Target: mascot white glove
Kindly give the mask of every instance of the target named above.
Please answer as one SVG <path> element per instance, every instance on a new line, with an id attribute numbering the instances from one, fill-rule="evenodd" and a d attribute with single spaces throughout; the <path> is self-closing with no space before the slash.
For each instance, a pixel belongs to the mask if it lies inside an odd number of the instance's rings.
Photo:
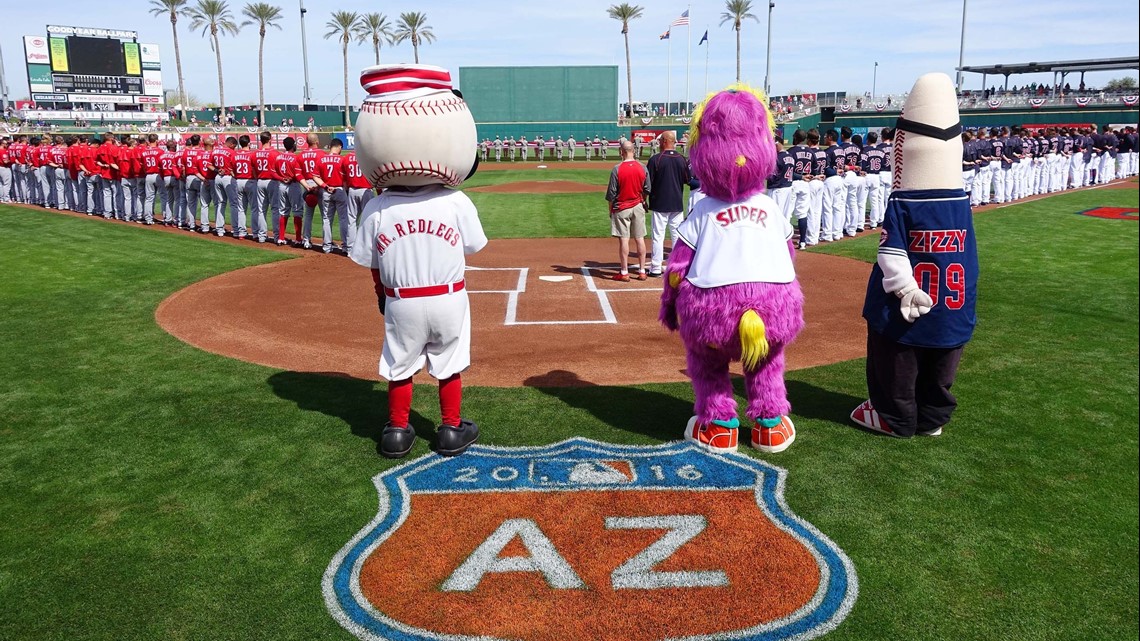
<path id="1" fill-rule="evenodd" d="M 933 306 L 933 302 L 930 296 L 917 285 L 917 283 L 913 283 L 895 293 L 900 299 L 900 311 L 904 319 L 909 323 L 914 323 L 920 316 L 929 312 Z"/>

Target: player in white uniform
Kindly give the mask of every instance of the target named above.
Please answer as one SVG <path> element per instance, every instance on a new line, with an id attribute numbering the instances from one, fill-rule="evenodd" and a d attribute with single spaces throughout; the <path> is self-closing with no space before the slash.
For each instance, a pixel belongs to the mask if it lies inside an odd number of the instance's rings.
<path id="1" fill-rule="evenodd" d="M 478 427 L 460 417 L 462 393 L 461 373 L 470 365 L 471 321 L 465 282 L 465 256 L 479 251 L 488 243 L 474 206 L 464 193 L 453 189 L 474 172 L 476 132 L 473 119 L 463 100 L 451 91 L 450 74 L 443 68 L 408 64 L 370 67 L 361 73 L 361 83 L 369 93 L 357 122 L 356 153 L 362 174 L 383 192 L 365 205 L 359 230 L 350 255 L 354 262 L 371 269 L 385 328 L 379 374 L 388 380 L 389 422 L 381 435 L 380 454 L 390 458 L 404 457 L 414 445 L 415 433 L 409 423 L 413 388 L 412 377 L 427 363 L 429 374 L 439 380 L 441 420 L 436 451 L 447 456 L 459 455 L 478 438 Z M 417 173 L 402 168 L 418 164 L 433 167 Z"/>

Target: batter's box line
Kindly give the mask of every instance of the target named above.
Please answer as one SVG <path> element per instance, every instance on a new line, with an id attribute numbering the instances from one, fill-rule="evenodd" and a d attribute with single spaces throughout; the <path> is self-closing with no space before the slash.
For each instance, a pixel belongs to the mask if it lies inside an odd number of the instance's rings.
<path id="1" fill-rule="evenodd" d="M 608 297 L 608 292 L 627 291 L 658 291 L 654 288 L 627 288 L 607 290 L 597 288 L 590 268 L 584 266 L 580 268 L 588 290 L 596 295 L 602 312 L 603 320 L 588 320 L 570 321 L 560 320 L 538 321 L 521 321 L 517 319 L 518 297 L 526 291 L 526 284 L 530 268 L 489 268 L 468 266 L 467 271 L 518 271 L 518 279 L 514 290 L 467 290 L 471 294 L 504 294 L 508 297 L 504 322 L 504 326 L 549 325 L 585 325 L 618 324 Z"/>

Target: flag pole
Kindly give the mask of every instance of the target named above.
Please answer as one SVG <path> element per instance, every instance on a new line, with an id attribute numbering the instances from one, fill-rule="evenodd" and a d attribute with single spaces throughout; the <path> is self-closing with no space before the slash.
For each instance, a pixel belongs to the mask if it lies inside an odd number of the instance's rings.
<path id="1" fill-rule="evenodd" d="M 708 79 L 709 57 L 709 52 L 710 44 L 707 37 L 704 42 L 704 46 L 706 47 L 706 56 L 705 73 L 704 92 L 707 97 L 708 91 Z M 706 35 L 707 33 L 707 24 L 706 26 Z"/>
<path id="2" fill-rule="evenodd" d="M 671 92 L 671 44 L 672 40 L 671 35 L 671 26 L 668 32 L 667 30 L 668 49 L 667 64 L 667 95 L 665 115 L 667 118 L 670 114 Z"/>
<path id="3" fill-rule="evenodd" d="M 691 48 L 691 34 L 692 30 L 691 25 L 692 21 L 691 10 L 690 4 L 685 12 L 690 16 L 686 26 L 687 34 L 687 48 L 686 71 L 685 108 L 684 110 L 686 114 L 688 113 L 690 96 L 690 86 Z"/>

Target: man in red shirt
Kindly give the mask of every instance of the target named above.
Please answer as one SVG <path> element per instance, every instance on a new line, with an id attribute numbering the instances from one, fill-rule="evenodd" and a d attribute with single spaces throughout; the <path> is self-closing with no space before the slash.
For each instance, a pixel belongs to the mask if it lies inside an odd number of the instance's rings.
<path id="1" fill-rule="evenodd" d="M 12 202 L 12 164 L 13 164 L 9 149 L 11 143 L 6 137 L 0 140 L 0 203 L 8 203 Z"/>
<path id="2" fill-rule="evenodd" d="M 158 156 L 159 176 L 159 183 L 158 192 L 161 203 L 164 226 L 177 226 L 180 221 L 179 201 L 181 172 L 180 154 L 177 149 L 177 143 L 169 139 L 166 143 L 166 149 Z"/>
<path id="3" fill-rule="evenodd" d="M 31 165 L 33 169 L 33 181 L 34 195 L 33 204 L 45 207 L 49 206 L 50 187 L 46 174 L 49 157 L 48 148 L 50 141 L 48 137 L 37 137 L 33 139 L 33 146 L 31 150 Z"/>
<path id="4" fill-rule="evenodd" d="M 288 216 L 292 212 L 294 229 L 294 244 L 309 247 L 307 240 L 303 242 L 301 224 L 302 220 L 303 190 L 301 185 L 302 173 L 295 151 L 295 140 L 291 137 L 286 137 L 282 142 L 285 150 L 277 155 L 275 170 L 278 187 L 275 211 L 274 210 L 276 224 L 275 233 L 278 245 L 283 245 Z"/>
<path id="5" fill-rule="evenodd" d="M 319 137 L 315 134 L 307 134 L 306 139 L 307 148 L 298 154 L 298 159 L 301 170 L 301 184 L 303 191 L 315 191 L 323 188 L 320 182 L 320 166 L 321 160 L 326 154 L 320 147 Z M 302 247 L 308 250 L 311 246 L 311 238 L 312 220 L 315 207 L 305 204 L 302 229 Z M 331 224 L 322 207 L 323 222 L 326 239 L 326 248 L 331 240 Z"/>
<path id="6" fill-rule="evenodd" d="M 141 188 L 143 195 L 142 211 L 144 224 L 153 226 L 156 200 L 160 200 L 159 194 L 161 174 L 160 159 L 163 154 L 157 143 L 158 139 L 156 134 L 151 133 L 147 137 L 145 146 L 141 147 L 138 152 L 142 167 Z"/>
<path id="7" fill-rule="evenodd" d="M 113 195 L 112 180 L 114 172 L 117 171 L 118 153 L 115 141 L 112 132 L 108 132 L 103 135 L 102 141 L 95 152 L 95 162 L 99 177 L 98 190 L 102 204 L 101 213 L 105 219 L 115 218 L 115 207 Z"/>
<path id="8" fill-rule="evenodd" d="M 25 135 L 16 135 L 8 148 L 9 156 L 12 162 L 13 198 L 17 203 L 27 203 L 27 167 L 25 159 L 25 150 L 27 146 Z"/>
<path id="9" fill-rule="evenodd" d="M 201 226 L 199 230 L 202 233 L 209 233 L 211 212 L 214 211 L 215 224 L 217 222 L 214 195 L 214 185 L 217 173 L 213 163 L 213 156 L 217 141 L 211 137 L 203 139 L 200 160 L 200 164 L 202 180 L 200 191 L 201 208 Z M 224 236 L 224 218 L 222 218 L 223 225 L 220 231 Z"/>
<path id="10" fill-rule="evenodd" d="M 125 136 L 119 149 L 119 188 L 118 205 L 125 222 L 131 222 L 137 219 L 140 223 L 144 222 L 140 211 L 141 207 L 136 207 L 136 195 L 138 191 L 138 172 L 136 167 L 138 163 L 138 152 L 136 138 Z"/>
<path id="11" fill-rule="evenodd" d="M 611 235 L 618 238 L 620 261 L 620 272 L 614 276 L 615 280 L 626 282 L 630 281 L 628 270 L 629 241 L 631 236 L 635 239 L 640 268 L 637 280 L 647 280 L 645 253 L 645 198 L 650 194 L 646 168 L 634 158 L 635 149 L 632 142 L 623 141 L 620 146 L 622 162 L 613 168 L 605 198 L 610 203 Z"/>
<path id="12" fill-rule="evenodd" d="M 66 141 L 65 165 L 67 173 L 66 186 L 67 202 L 70 208 L 76 212 L 84 211 L 86 203 L 79 200 L 78 157 L 80 150 L 80 138 L 76 136 L 69 136 Z"/>
<path id="13" fill-rule="evenodd" d="M 322 249 L 326 254 L 332 252 L 334 248 L 331 226 L 333 219 L 339 212 L 339 220 L 342 243 L 337 249 L 343 252 L 349 236 L 348 222 L 346 214 L 347 196 L 344 190 L 342 144 L 339 139 L 333 138 L 330 144 L 329 152 L 322 157 L 319 163 L 319 173 L 318 178 L 323 228 L 323 242 Z M 355 234 L 355 227 L 351 232 Z"/>
<path id="14" fill-rule="evenodd" d="M 254 175 L 255 153 L 250 148 L 250 139 L 248 135 L 241 135 L 237 140 L 237 148 L 233 150 L 233 174 L 228 193 L 230 212 L 236 212 L 236 217 L 232 222 L 236 237 L 241 238 L 247 236 L 246 221 L 246 213 L 247 203 L 251 204 L 255 202 L 256 182 Z M 252 221 L 251 233 L 260 244 L 266 241 L 265 221 L 263 216 L 259 218 L 257 206 L 250 206 L 250 214 Z"/>
<path id="15" fill-rule="evenodd" d="M 355 151 L 350 151 L 344 158 L 342 164 L 343 178 L 346 189 L 346 205 L 345 210 L 348 220 L 349 233 L 347 237 L 342 237 L 347 253 L 351 255 L 358 223 L 366 206 L 375 194 L 370 183 L 363 173 L 358 163 Z"/>
<path id="16" fill-rule="evenodd" d="M 226 210 L 228 206 L 231 222 L 231 234 L 236 238 L 240 239 L 246 237 L 245 216 L 244 211 L 237 213 L 230 198 L 230 189 L 233 181 L 234 165 L 234 150 L 237 144 L 237 139 L 230 135 L 223 144 L 217 146 L 211 153 L 211 163 L 216 174 L 213 180 L 213 198 L 216 205 L 215 230 L 220 237 L 225 235 Z"/>
<path id="17" fill-rule="evenodd" d="M 276 165 L 278 152 L 271 147 L 272 136 L 268 131 L 264 131 L 259 136 L 260 146 L 254 154 L 253 176 L 256 181 L 251 205 L 256 211 L 254 215 L 255 221 L 263 221 L 268 216 L 272 216 L 273 234 L 274 239 L 279 239 L 279 220 L 271 211 L 271 205 L 277 202 L 279 187 L 279 183 L 276 179 Z M 260 229 L 264 231 L 267 225 L 260 223 Z M 277 243 L 282 246 L 285 242 L 281 240 Z"/>

